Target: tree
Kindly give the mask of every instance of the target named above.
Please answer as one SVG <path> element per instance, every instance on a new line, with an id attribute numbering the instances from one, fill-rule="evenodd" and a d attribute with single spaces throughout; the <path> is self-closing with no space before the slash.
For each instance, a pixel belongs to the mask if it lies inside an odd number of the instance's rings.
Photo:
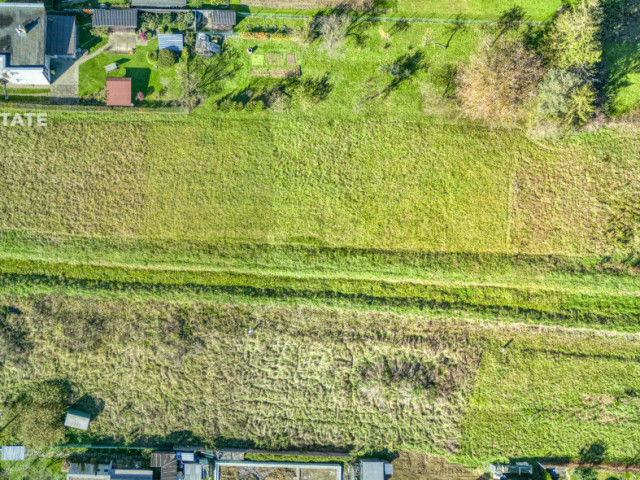
<path id="1" fill-rule="evenodd" d="M 175 63 L 175 53 L 167 49 L 159 50 L 158 59 L 157 63 L 159 67 L 164 68 L 168 68 L 172 67 Z"/>
<path id="2" fill-rule="evenodd" d="M 458 84 L 457 94 L 463 110 L 471 118 L 489 121 L 507 122 L 514 121 L 521 117 L 526 102 L 533 96 L 537 85 L 544 73 L 542 58 L 537 54 L 526 49 L 521 40 L 510 40 L 502 38 L 498 41 L 493 48 L 485 44 L 481 45 L 479 51 L 471 58 L 470 63 L 461 68 L 457 78 Z"/>
<path id="3" fill-rule="evenodd" d="M 539 102 L 538 109 L 541 116 L 555 118 L 563 120 L 568 115 L 570 97 L 577 88 L 585 83 L 584 75 L 580 75 L 577 71 L 553 68 L 549 70 L 540 84 L 538 91 Z"/>
<path id="4" fill-rule="evenodd" d="M 601 60 L 602 50 L 600 39 L 600 26 L 602 18 L 602 9 L 598 0 L 583 0 L 571 7 L 564 10 L 558 14 L 546 40 L 550 60 L 553 66 L 566 69 L 578 69 L 586 72 Z"/>
<path id="5" fill-rule="evenodd" d="M 158 27 L 157 18 L 155 14 L 152 14 L 148 13 L 143 16 L 142 28 L 147 31 L 155 31 Z"/>
<path id="6" fill-rule="evenodd" d="M 16 395 L 8 400 L 3 407 L 2 426 L 6 428 L 6 433 L 17 441 L 30 448 L 43 448 L 61 442 L 65 436 L 65 430 L 63 424 L 63 417 L 68 406 L 69 388 L 65 383 L 56 381 L 48 381 L 37 384 L 27 392 Z"/>
<path id="7" fill-rule="evenodd" d="M 317 30 L 320 36 L 322 36 L 324 40 L 324 48 L 330 50 L 334 50 L 340 47 L 346 38 L 350 26 L 352 21 L 348 14 L 335 14 L 320 16 L 317 21 Z"/>
<path id="8" fill-rule="evenodd" d="M 595 109 L 595 101 L 596 95 L 593 86 L 589 84 L 584 84 L 577 88 L 570 96 L 568 102 L 568 111 L 566 116 L 566 120 L 568 124 L 584 125 L 593 116 Z"/>

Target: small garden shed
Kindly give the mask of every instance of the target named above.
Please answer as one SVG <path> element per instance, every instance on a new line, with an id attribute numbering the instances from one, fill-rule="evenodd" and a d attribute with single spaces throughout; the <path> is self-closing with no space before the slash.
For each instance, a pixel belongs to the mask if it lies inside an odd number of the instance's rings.
<path id="1" fill-rule="evenodd" d="M 184 42 L 182 34 L 158 34 L 158 50 L 162 50 L 165 49 L 177 52 L 183 51 L 184 47 Z"/>
<path id="2" fill-rule="evenodd" d="M 106 81 L 106 93 L 107 97 L 106 102 L 107 106 L 132 106 L 132 85 L 131 78 L 123 77 L 109 77 Z"/>
<path id="3" fill-rule="evenodd" d="M 91 418 L 90 414 L 76 410 L 71 409 L 67 412 L 63 426 L 82 430 L 87 430 L 89 426 Z"/>

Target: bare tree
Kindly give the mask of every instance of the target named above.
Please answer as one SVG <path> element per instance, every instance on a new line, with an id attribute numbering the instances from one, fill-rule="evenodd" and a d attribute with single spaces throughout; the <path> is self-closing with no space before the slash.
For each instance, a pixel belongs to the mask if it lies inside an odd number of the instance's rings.
<path id="1" fill-rule="evenodd" d="M 458 87 L 457 94 L 461 102 L 462 109 L 472 118 L 485 120 L 491 122 L 510 122 L 519 119 L 524 112 L 524 107 L 529 99 L 534 95 L 537 85 L 544 74 L 543 60 L 539 55 L 526 49 L 521 41 L 502 38 L 492 48 L 486 45 L 481 45 L 479 52 L 472 57 L 469 64 L 461 68 L 458 77 Z"/>
<path id="2" fill-rule="evenodd" d="M 333 14 L 324 16 L 320 16 L 317 20 L 317 30 L 319 34 L 324 40 L 324 47 L 329 50 L 336 50 L 341 46 L 347 37 L 352 20 L 349 15 L 342 13 L 335 13 Z"/>

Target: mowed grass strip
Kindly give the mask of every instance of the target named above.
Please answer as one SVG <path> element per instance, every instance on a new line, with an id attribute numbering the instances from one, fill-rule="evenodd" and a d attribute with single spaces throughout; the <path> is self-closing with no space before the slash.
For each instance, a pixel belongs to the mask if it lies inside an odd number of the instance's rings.
<path id="1" fill-rule="evenodd" d="M 522 321 L 561 325 L 638 331 L 637 319 L 640 314 L 640 304 L 637 293 L 629 295 L 614 294 L 602 295 L 583 293 L 570 290 L 535 289 L 489 285 L 466 285 L 337 277 L 304 277 L 229 271 L 183 270 L 151 268 L 132 268 L 125 266 L 84 265 L 0 258 L 0 271 L 6 291 L 61 291 L 112 296 L 130 295 L 140 298 L 178 298 L 185 300 L 199 298 L 204 295 L 212 299 L 222 294 L 248 296 L 265 300 L 303 301 L 312 304 L 324 304 L 338 301 L 345 306 L 361 307 L 365 305 L 378 309 L 403 311 L 414 310 L 454 311 L 511 321 Z"/>
<path id="2" fill-rule="evenodd" d="M 303 277 L 344 277 L 380 280 L 424 281 L 434 283 L 492 285 L 510 287 L 576 290 L 583 293 L 605 293 L 617 295 L 632 295 L 640 290 L 640 279 L 632 256 L 582 256 L 419 252 L 414 251 L 340 248 L 293 244 L 258 244 L 117 237 L 90 237 L 9 230 L 0 231 L 0 251 L 3 256 L 17 259 L 91 264 L 157 268 L 161 269 L 218 270 Z"/>

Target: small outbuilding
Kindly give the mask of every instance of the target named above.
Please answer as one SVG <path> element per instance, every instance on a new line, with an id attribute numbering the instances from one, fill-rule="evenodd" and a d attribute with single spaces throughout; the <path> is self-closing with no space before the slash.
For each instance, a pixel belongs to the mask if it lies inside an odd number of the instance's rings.
<path id="1" fill-rule="evenodd" d="M 132 85 L 131 78 L 125 77 L 108 77 L 106 80 L 106 97 L 107 95 L 106 104 L 108 106 L 114 106 L 127 107 L 132 105 Z"/>
<path id="2" fill-rule="evenodd" d="M 384 470 L 384 466 L 385 462 L 381 460 L 375 459 L 363 459 L 359 461 L 360 471 L 360 480 L 384 480 L 385 476 Z"/>
<path id="3" fill-rule="evenodd" d="M 160 469 L 160 480 L 177 480 L 177 465 L 176 454 L 173 452 L 153 452 L 151 456 L 151 460 L 150 467 L 156 469 Z"/>
<path id="4" fill-rule="evenodd" d="M 64 423 L 65 427 L 73 428 L 81 430 L 86 430 L 88 429 L 91 418 L 90 414 L 76 410 L 70 409 L 67 412 Z"/>
<path id="5" fill-rule="evenodd" d="M 4 446 L 0 449 L 2 450 L 0 460 L 5 461 L 21 461 L 25 459 L 26 453 L 26 448 L 23 446 Z"/>
<path id="6" fill-rule="evenodd" d="M 52 57 L 69 57 L 74 58 L 76 54 L 78 37 L 77 30 L 76 19 L 75 15 L 47 15 L 46 43 L 46 54 Z"/>
<path id="7" fill-rule="evenodd" d="M 138 22 L 137 9 L 96 9 L 93 14 L 92 21 L 92 28 L 107 28 L 111 31 L 118 32 L 135 32 Z"/>
<path id="8" fill-rule="evenodd" d="M 196 21 L 197 29 L 214 32 L 222 34 L 231 34 L 236 23 L 236 12 L 233 10 L 196 10 Z"/>
<path id="9" fill-rule="evenodd" d="M 131 0 L 131 7 L 138 8 L 158 9 L 175 8 L 183 8 L 187 6 L 187 0 Z"/>
<path id="10" fill-rule="evenodd" d="M 163 50 L 165 49 L 176 52 L 181 52 L 184 48 L 184 42 L 182 34 L 158 34 L 158 50 Z"/>

